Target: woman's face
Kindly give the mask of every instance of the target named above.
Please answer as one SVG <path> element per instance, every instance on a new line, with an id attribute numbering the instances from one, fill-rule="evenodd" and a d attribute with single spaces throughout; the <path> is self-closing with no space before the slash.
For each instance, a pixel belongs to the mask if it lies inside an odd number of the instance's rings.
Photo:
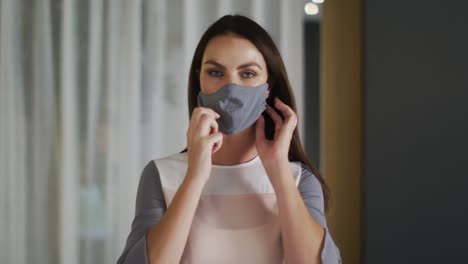
<path id="1" fill-rule="evenodd" d="M 250 87 L 257 86 L 266 82 L 268 78 L 266 63 L 261 53 L 249 40 L 233 34 L 228 34 L 215 37 L 208 42 L 203 56 L 200 74 L 200 79 L 201 91 L 206 94 L 215 92 L 226 84 L 233 83 Z"/>

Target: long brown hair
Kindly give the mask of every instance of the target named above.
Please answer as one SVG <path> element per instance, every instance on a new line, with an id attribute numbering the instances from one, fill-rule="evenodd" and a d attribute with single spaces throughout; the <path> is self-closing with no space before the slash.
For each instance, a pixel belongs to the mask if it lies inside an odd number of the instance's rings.
<path id="1" fill-rule="evenodd" d="M 233 34 L 243 37 L 253 43 L 263 56 L 267 65 L 268 75 L 268 82 L 270 90 L 269 96 L 266 100 L 269 105 L 274 107 L 273 98 L 278 97 L 297 114 L 295 99 L 293 94 L 283 61 L 277 48 L 270 36 L 263 28 L 254 21 L 244 16 L 238 15 L 225 15 L 209 27 L 202 37 L 196 48 L 189 73 L 188 88 L 188 109 L 190 118 L 194 108 L 198 106 L 197 99 L 200 88 L 199 74 L 205 49 L 209 41 L 213 38 L 220 35 Z M 293 133 L 290 145 L 288 156 L 289 160 L 302 162 L 317 178 L 321 185 L 324 196 L 324 203 L 325 211 L 328 211 L 328 205 L 330 197 L 330 192 L 328 186 L 319 172 L 309 159 L 303 148 L 299 135 L 297 126 Z M 274 133 L 274 123 L 268 114 L 263 113 L 265 120 L 265 134 L 268 139 L 273 139 Z M 181 153 L 187 151 L 186 147 Z"/>

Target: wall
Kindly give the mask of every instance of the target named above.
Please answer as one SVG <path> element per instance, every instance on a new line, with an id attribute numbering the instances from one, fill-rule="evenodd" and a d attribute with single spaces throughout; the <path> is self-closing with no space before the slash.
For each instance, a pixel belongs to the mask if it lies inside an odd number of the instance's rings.
<path id="1" fill-rule="evenodd" d="M 311 160 L 318 169 L 320 169 L 320 104 L 319 100 L 320 96 L 319 90 L 320 84 L 319 69 L 320 47 L 320 22 L 316 21 L 306 20 L 304 23 L 304 65 L 305 69 L 304 76 L 305 80 L 304 89 L 304 95 L 303 102 L 305 114 L 301 120 L 304 120 L 305 134 L 304 141 L 303 143 L 306 151 Z"/>
<path id="2" fill-rule="evenodd" d="M 365 263 L 458 263 L 466 257 L 468 230 L 468 199 L 466 195 L 468 184 L 468 30 L 467 1 L 407 1 L 403 4 L 391 1 L 374 0 L 365 2 L 365 130 L 364 134 L 365 156 L 364 168 L 365 176 L 365 240 Z"/>
<path id="3" fill-rule="evenodd" d="M 321 59 L 320 124 L 321 171 L 330 187 L 332 194 L 331 210 L 327 215 L 328 224 L 335 241 L 340 249 L 343 263 L 352 264 L 360 264 L 362 259 L 361 224 L 362 193 L 361 189 L 362 173 L 362 87 L 361 73 L 362 63 L 361 57 L 362 43 L 362 23 L 361 0 L 336 0 L 332 1 L 325 1 L 323 12 L 321 43 L 322 54 Z"/>

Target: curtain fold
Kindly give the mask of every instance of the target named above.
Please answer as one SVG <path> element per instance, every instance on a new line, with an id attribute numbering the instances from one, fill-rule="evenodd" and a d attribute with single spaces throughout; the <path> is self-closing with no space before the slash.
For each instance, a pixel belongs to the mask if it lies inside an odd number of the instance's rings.
<path id="1" fill-rule="evenodd" d="M 77 48 L 76 23 L 77 15 L 74 11 L 74 0 L 63 0 L 60 7 L 56 9 L 60 18 L 59 35 L 59 76 L 60 120 L 59 135 L 57 143 L 59 146 L 58 164 L 59 186 L 55 197 L 60 201 L 59 208 L 59 220 L 58 231 L 60 249 L 58 254 L 60 263 L 79 263 L 79 224 L 80 206 L 78 196 L 80 189 L 80 178 L 82 167 L 79 162 L 81 150 L 79 140 L 80 128 L 78 120 L 81 113 L 78 109 L 79 101 L 79 95 L 82 90 L 78 82 L 77 70 L 78 66 L 77 63 L 78 55 Z"/>
<path id="2" fill-rule="evenodd" d="M 170 0 L 0 0 L 0 238 L 0 263 L 115 263 L 124 246 L 134 214 L 135 199 L 139 178 L 144 165 L 150 160 L 178 152 L 186 146 L 186 130 L 188 126 L 187 93 L 188 71 L 195 48 L 204 30 L 223 14 L 240 13 L 253 18 L 268 30 L 281 50 L 300 108 L 302 92 L 302 1 L 266 0 Z"/>
<path id="3" fill-rule="evenodd" d="M 28 158 L 25 150 L 27 142 L 23 141 L 27 136 L 25 108 L 25 103 L 22 99 L 24 95 L 24 85 L 23 80 L 20 76 L 21 62 L 17 59 L 21 50 L 16 48 L 21 44 L 21 36 L 14 33 L 21 30 L 21 26 L 16 18 L 20 15 L 20 6 L 13 0 L 0 2 L 0 129 L 0 224 L 0 262 L 11 263 L 18 262 L 24 264 L 26 260 L 22 249 L 27 247 L 26 233 L 24 228 L 27 223 L 27 214 L 28 207 L 26 193 L 28 187 L 27 182 L 27 167 L 14 165 L 23 162 Z M 11 87 L 15 87 L 14 91 Z"/>

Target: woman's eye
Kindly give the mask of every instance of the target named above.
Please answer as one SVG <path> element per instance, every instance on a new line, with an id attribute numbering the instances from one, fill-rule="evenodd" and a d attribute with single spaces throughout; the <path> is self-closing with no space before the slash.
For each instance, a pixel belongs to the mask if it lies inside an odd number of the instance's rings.
<path id="1" fill-rule="evenodd" d="M 255 76 L 255 73 L 251 72 L 244 72 L 242 75 L 242 77 L 247 78 L 251 78 Z"/>
<path id="2" fill-rule="evenodd" d="M 214 77 L 221 77 L 222 75 L 222 73 L 220 71 L 216 70 L 210 70 L 209 69 L 208 74 Z"/>

